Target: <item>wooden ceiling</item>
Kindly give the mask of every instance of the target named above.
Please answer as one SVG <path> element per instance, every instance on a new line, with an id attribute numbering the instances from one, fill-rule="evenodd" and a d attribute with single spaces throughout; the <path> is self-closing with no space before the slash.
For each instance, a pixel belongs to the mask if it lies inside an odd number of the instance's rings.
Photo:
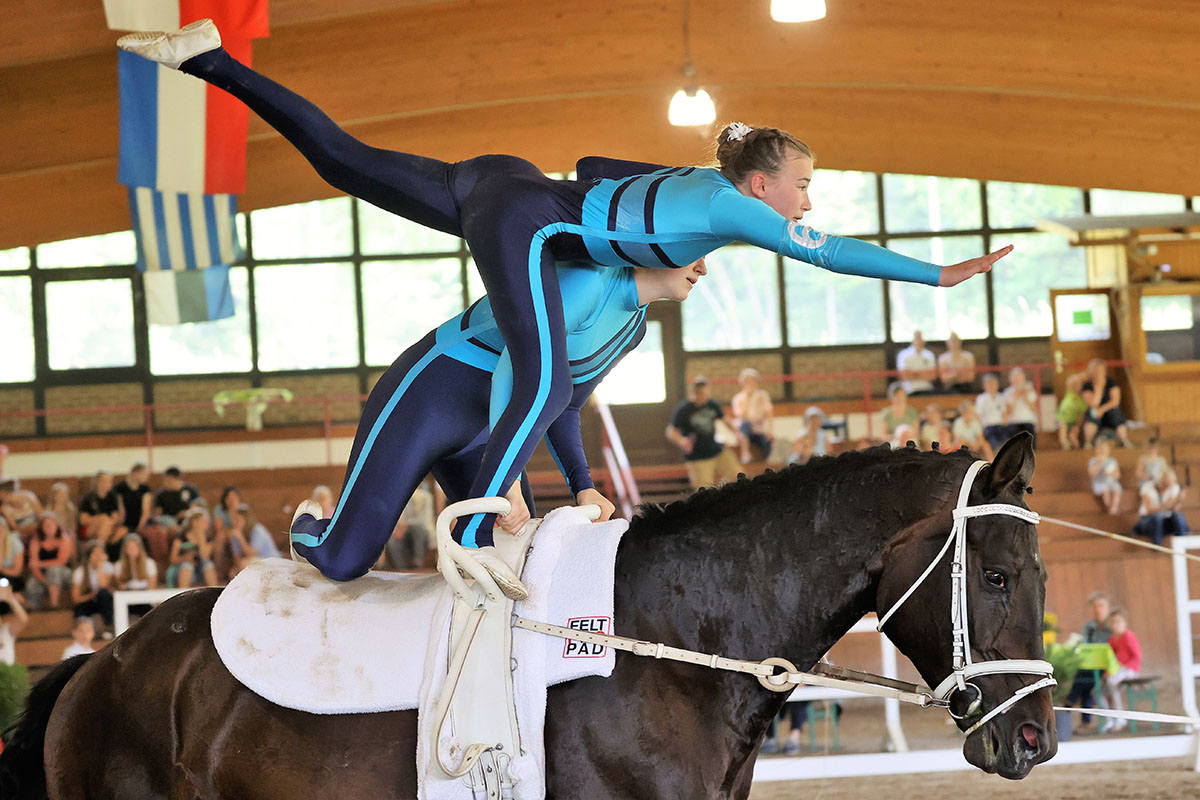
<path id="1" fill-rule="evenodd" d="M 1053 1 L 1041 0 L 828 0 L 829 18 L 816 23 L 784 25 L 769 20 L 767 0 L 691 0 L 692 49 L 698 81 L 715 95 L 719 117 L 786 127 L 810 143 L 818 155 L 818 166 L 1200 194 L 1200 4 L 1193 0 Z M 454 160 L 485 152 L 519 153 L 548 170 L 568 170 L 580 155 L 598 153 L 671 163 L 703 161 L 708 134 L 668 126 L 666 104 L 681 81 L 683 0 L 608 0 L 598 3 L 473 0 L 271 0 L 272 36 L 255 43 L 254 66 L 316 102 L 348 130 L 371 144 Z M 115 32 L 106 30 L 100 0 L 24 0 L 0 31 L 0 248 L 127 228 L 126 191 L 115 182 L 118 133 Z M 285 141 L 252 116 L 244 210 L 334 195 Z"/>

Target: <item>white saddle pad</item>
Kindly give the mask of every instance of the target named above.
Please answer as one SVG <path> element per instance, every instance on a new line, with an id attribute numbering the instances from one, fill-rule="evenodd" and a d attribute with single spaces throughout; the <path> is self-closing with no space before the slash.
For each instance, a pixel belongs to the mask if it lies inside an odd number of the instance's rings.
<path id="1" fill-rule="evenodd" d="M 214 645 L 228 670 L 246 687 L 279 706 L 320 714 L 360 713 L 418 708 L 432 630 L 449 630 L 450 590 L 440 575 L 411 575 L 375 572 L 345 584 L 327 580 L 308 564 L 282 559 L 266 559 L 252 563 L 225 588 L 214 607 L 211 624 Z M 530 601 L 515 604 L 520 616 L 561 625 L 613 632 L 613 573 L 617 546 L 628 524 L 623 520 L 594 525 L 572 507 L 551 512 L 539 528 L 522 577 L 531 591 Z M 538 672 L 544 663 L 544 687 L 588 675 L 610 676 L 615 660 L 611 649 L 579 644 L 518 630 L 514 635 L 514 659 Z"/>

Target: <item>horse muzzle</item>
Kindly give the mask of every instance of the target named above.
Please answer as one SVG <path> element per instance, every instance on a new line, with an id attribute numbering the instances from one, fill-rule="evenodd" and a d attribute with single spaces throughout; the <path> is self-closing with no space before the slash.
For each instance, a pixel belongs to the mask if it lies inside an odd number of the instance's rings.
<path id="1" fill-rule="evenodd" d="M 1057 735 L 1052 714 L 1044 716 L 1014 708 L 1010 713 L 998 716 L 970 735 L 964 743 L 963 752 L 967 761 L 982 770 L 1013 780 L 1023 779 L 1034 766 L 1052 758 L 1057 753 Z"/>

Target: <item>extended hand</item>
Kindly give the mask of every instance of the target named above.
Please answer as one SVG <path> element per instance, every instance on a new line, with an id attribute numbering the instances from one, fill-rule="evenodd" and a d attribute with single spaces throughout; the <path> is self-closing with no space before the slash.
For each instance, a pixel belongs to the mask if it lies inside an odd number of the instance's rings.
<path id="1" fill-rule="evenodd" d="M 987 255 L 979 257 L 955 264 L 942 267 L 938 284 L 943 287 L 949 287 L 954 286 L 972 277 L 977 274 L 989 272 L 995 262 L 1012 252 L 1013 246 L 1009 245 Z"/>
<path id="2" fill-rule="evenodd" d="M 600 509 L 600 516 L 596 521 L 606 521 L 610 519 L 615 511 L 615 505 L 594 488 L 589 488 L 580 491 L 576 496 L 577 505 L 596 504 Z"/>
<path id="3" fill-rule="evenodd" d="M 511 508 L 509 513 L 498 517 L 497 522 L 501 529 L 508 533 L 516 535 L 530 519 L 531 515 L 521 490 L 521 482 L 517 479 L 505 496 L 509 500 Z"/>

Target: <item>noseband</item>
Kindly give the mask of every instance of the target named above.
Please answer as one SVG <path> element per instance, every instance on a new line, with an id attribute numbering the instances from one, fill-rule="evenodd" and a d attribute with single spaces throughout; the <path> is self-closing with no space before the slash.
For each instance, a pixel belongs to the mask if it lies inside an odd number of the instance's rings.
<path id="1" fill-rule="evenodd" d="M 1012 504 L 998 503 L 968 506 L 969 493 L 978 473 L 989 462 L 976 460 L 966 472 L 953 515 L 954 523 L 946 542 L 930 564 L 905 593 L 878 621 L 877 630 L 881 631 L 889 619 L 928 577 L 953 544 L 954 550 L 951 565 L 951 620 L 953 633 L 952 652 L 953 671 L 933 691 L 934 698 L 948 707 L 950 696 L 957 691 L 972 689 L 976 695 L 967 712 L 967 716 L 979 708 L 983 697 L 982 692 L 972 679 L 981 675 L 1004 674 L 1023 674 L 1041 676 L 1039 680 L 1016 690 L 1014 694 L 988 712 L 964 732 L 969 735 L 995 717 L 1006 712 L 1022 698 L 1040 689 L 1056 685 L 1051 664 L 1043 660 L 1013 659 L 973 662 L 971 658 L 967 597 L 967 519 L 1002 514 L 1037 525 L 1041 519 L 1037 513 Z"/>

